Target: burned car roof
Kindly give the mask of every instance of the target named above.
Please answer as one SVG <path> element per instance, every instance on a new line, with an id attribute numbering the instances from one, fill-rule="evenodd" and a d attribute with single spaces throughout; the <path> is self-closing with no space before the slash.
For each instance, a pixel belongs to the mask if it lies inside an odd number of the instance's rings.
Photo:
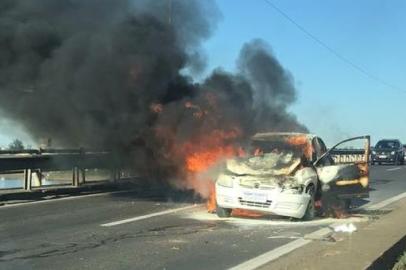
<path id="1" fill-rule="evenodd" d="M 306 133 L 290 132 L 266 132 L 264 133 L 258 133 L 251 137 L 252 140 L 259 141 L 272 141 L 280 139 L 278 138 L 297 137 L 303 137 L 309 140 L 310 141 L 315 137 L 317 137 L 313 134 Z"/>
<path id="2" fill-rule="evenodd" d="M 269 132 L 265 133 L 258 133 L 254 135 L 251 139 L 254 143 L 279 143 L 284 145 L 284 147 L 290 148 L 294 147 L 296 150 L 300 149 L 303 154 L 304 154 L 306 158 L 311 159 L 313 150 L 312 141 L 316 136 L 312 134 L 305 133 L 285 132 Z"/>

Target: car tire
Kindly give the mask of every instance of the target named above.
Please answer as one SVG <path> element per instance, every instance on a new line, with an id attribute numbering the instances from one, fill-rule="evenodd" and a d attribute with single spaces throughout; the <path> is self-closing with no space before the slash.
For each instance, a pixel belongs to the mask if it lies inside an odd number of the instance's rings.
<path id="1" fill-rule="evenodd" d="M 222 218 L 226 218 L 231 216 L 231 213 L 232 209 L 225 208 L 219 207 L 217 204 L 216 209 L 216 213 L 218 217 Z"/>
<path id="2" fill-rule="evenodd" d="M 303 217 L 302 216 L 302 220 L 306 220 L 307 221 L 312 220 L 314 219 L 316 215 L 315 198 L 315 187 L 312 185 L 308 187 L 307 193 L 311 195 L 306 211 Z"/>

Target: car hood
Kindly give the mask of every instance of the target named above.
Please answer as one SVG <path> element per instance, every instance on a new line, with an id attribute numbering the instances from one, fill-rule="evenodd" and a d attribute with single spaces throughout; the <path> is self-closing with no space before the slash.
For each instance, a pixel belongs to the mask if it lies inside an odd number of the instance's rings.
<path id="1" fill-rule="evenodd" d="M 275 176 L 290 175 L 301 163 L 301 158 L 296 156 L 292 153 L 288 152 L 289 153 L 267 153 L 263 155 L 259 156 L 255 156 L 247 158 L 231 159 L 226 161 L 226 167 L 227 171 L 232 173 L 236 175 L 245 176 L 249 175 L 252 176 Z"/>

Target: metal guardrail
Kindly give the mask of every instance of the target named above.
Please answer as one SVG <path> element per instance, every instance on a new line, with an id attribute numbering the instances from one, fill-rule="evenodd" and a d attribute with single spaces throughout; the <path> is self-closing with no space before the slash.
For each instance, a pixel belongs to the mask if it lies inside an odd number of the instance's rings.
<path id="1" fill-rule="evenodd" d="M 111 172 L 111 180 L 115 181 L 120 178 L 120 173 L 119 164 L 115 163 L 110 152 L 97 150 L 87 150 L 82 148 L 80 149 L 37 149 L 18 151 L 6 150 L 0 150 L 0 173 L 23 173 L 23 189 L 28 190 L 32 190 L 34 177 L 40 185 L 42 185 L 43 171 L 63 171 L 72 170 L 72 186 L 78 186 L 86 182 L 86 169 L 109 169 Z"/>

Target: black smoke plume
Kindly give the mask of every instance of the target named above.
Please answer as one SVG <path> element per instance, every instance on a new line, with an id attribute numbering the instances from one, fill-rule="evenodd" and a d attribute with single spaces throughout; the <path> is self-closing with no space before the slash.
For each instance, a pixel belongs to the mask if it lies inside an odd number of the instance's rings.
<path id="1" fill-rule="evenodd" d="M 213 131 L 238 129 L 245 138 L 258 131 L 272 130 L 285 131 L 307 131 L 287 110 L 297 97 L 291 76 L 272 55 L 264 42 L 255 40 L 244 45 L 237 62 L 238 72 L 233 74 L 217 69 L 201 83 L 195 83 L 184 71 L 198 72 L 204 67 L 204 55 L 200 47 L 203 41 L 211 36 L 220 15 L 213 1 L 187 0 L 122 1 L 112 0 L 1 0 L 0 5 L 0 109 L 5 116 L 24 124 L 34 138 L 51 138 L 57 146 L 101 148 L 116 150 L 126 156 L 130 149 L 136 149 L 138 163 L 157 166 L 166 157 L 168 146 L 197 138 L 201 134 L 208 134 Z"/>

